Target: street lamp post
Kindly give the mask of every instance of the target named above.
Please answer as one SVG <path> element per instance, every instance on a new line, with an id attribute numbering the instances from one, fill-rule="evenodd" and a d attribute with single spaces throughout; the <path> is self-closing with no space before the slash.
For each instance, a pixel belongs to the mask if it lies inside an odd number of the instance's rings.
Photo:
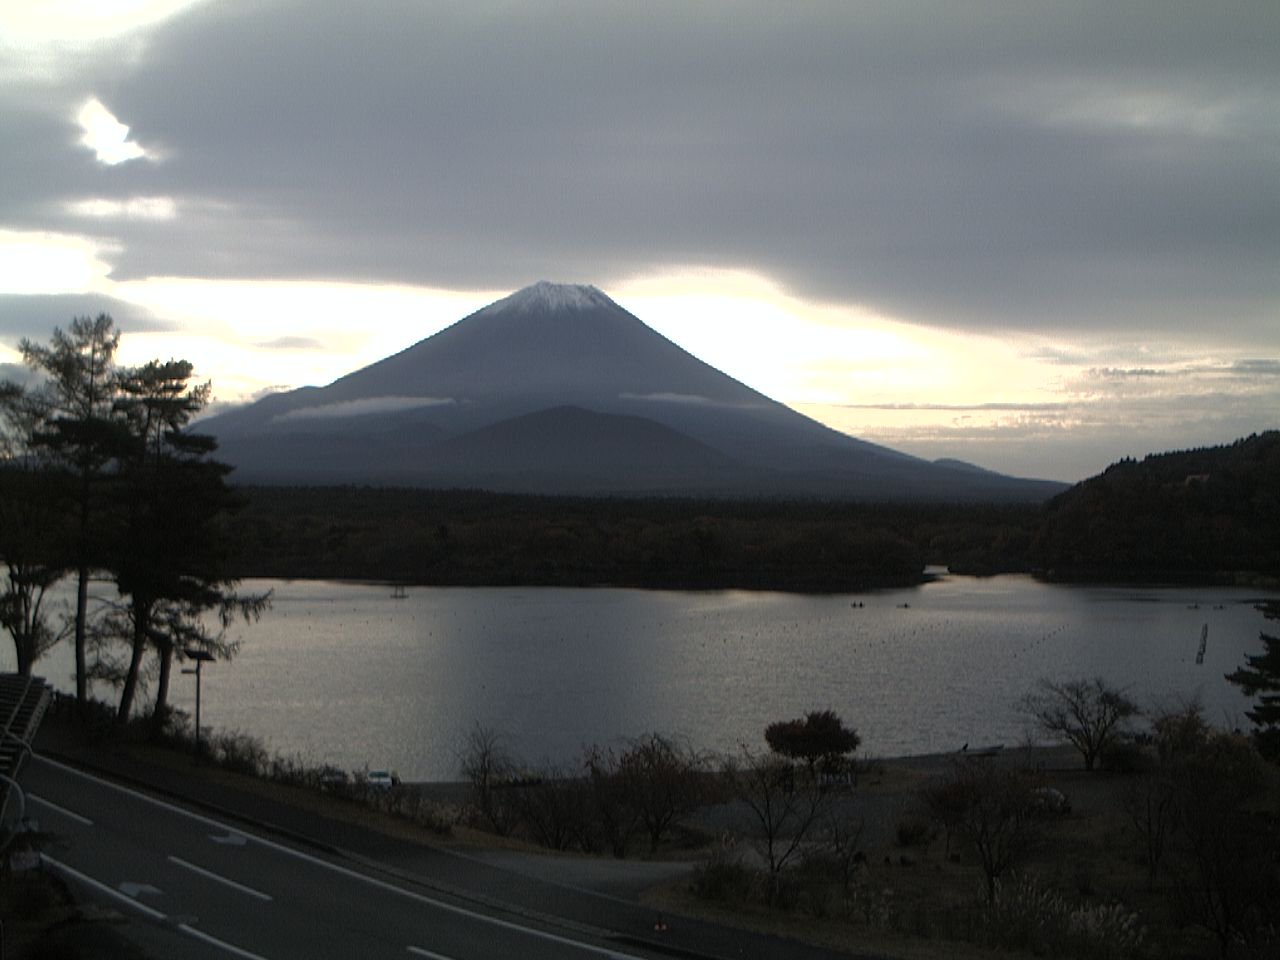
<path id="1" fill-rule="evenodd" d="M 216 659 L 213 654 L 204 649 L 192 647 L 184 651 L 187 658 L 193 660 L 196 665 L 194 669 L 183 669 L 183 674 L 194 674 L 196 678 L 195 725 L 195 734 L 196 740 L 195 747 L 197 761 L 201 755 L 201 669 L 204 662 L 210 662 Z"/>

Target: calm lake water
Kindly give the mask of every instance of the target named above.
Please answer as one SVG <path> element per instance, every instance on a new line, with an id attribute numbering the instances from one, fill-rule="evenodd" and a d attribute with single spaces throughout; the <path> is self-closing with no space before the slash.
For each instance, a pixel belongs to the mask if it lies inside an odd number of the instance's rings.
<path id="1" fill-rule="evenodd" d="M 862 754 L 888 756 L 1024 741 L 1028 731 L 1014 704 L 1039 678 L 1102 675 L 1145 705 L 1159 699 L 1198 694 L 1214 722 L 1243 727 L 1248 700 L 1222 678 L 1262 647 L 1257 634 L 1268 625 L 1253 604 L 1270 593 L 1228 588 L 1137 588 L 1054 586 L 1016 575 L 982 579 L 947 576 L 919 587 L 860 594 L 818 596 L 736 591 L 701 592 L 538 588 L 411 588 L 402 600 L 382 585 L 291 581 L 247 581 L 245 590 L 274 590 L 274 606 L 257 625 L 234 631 L 244 642 L 237 659 L 204 669 L 202 716 L 207 726 L 251 732 L 276 752 L 349 768 L 392 768 L 406 779 L 451 779 L 457 777 L 457 749 L 475 722 L 503 732 L 512 751 L 530 763 L 573 761 L 585 745 L 656 731 L 682 736 L 701 749 L 732 751 L 742 743 L 761 748 L 766 723 L 832 708 L 863 735 Z M 64 689 L 70 688 L 71 650 L 64 646 L 40 664 L 40 671 Z M 193 710 L 194 678 L 174 677 L 173 701 Z M 1209 635 L 1203 665 L 1195 660 L 1205 624 Z M 12 649 L 0 654 L 0 668 L 12 669 Z"/>

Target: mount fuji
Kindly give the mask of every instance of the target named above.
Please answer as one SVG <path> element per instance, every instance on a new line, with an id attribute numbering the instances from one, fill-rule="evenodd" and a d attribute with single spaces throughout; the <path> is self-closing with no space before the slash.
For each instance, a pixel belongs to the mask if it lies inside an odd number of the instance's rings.
<path id="1" fill-rule="evenodd" d="M 953 461 L 932 463 L 841 434 L 732 379 L 662 337 L 595 287 L 541 282 L 515 292 L 400 352 L 323 386 L 278 393 L 202 421 L 196 428 L 217 438 L 220 458 L 235 467 L 237 483 L 465 487 L 514 492 L 622 495 L 805 496 L 877 500 L 1040 501 L 1064 488 L 1060 484 L 1006 477 Z"/>

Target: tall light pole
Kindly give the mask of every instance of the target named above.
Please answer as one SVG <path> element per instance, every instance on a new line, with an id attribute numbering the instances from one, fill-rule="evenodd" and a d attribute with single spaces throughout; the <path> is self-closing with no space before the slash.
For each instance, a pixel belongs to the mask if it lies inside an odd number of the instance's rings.
<path id="1" fill-rule="evenodd" d="M 197 761 L 201 755 L 201 669 L 204 662 L 211 662 L 216 659 L 214 655 L 205 649 L 191 647 L 184 651 L 187 658 L 194 661 L 196 665 L 194 669 L 183 669 L 183 674 L 194 674 L 196 678 L 195 725 L 195 733 L 196 739 L 195 748 Z"/>

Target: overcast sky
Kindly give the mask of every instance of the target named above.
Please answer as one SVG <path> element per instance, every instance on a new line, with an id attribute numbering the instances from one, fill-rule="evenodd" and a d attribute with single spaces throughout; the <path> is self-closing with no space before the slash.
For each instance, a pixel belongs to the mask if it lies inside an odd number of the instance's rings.
<path id="1" fill-rule="evenodd" d="M 1280 424 L 1280 3 L 1158 0 L 1055 3 L 920 2 L 483 2 L 260 0 L 4 0 L 0 27 L 0 364 L 15 364 L 20 337 L 42 341 L 76 315 L 107 309 L 126 332 L 124 359 L 191 358 L 222 402 L 333 378 L 414 342 L 503 294 L 538 279 L 594 283 L 659 331 L 733 376 L 842 430 L 922 456 L 957 456 L 1003 472 L 1079 480 L 1123 456 L 1225 442 Z"/>

